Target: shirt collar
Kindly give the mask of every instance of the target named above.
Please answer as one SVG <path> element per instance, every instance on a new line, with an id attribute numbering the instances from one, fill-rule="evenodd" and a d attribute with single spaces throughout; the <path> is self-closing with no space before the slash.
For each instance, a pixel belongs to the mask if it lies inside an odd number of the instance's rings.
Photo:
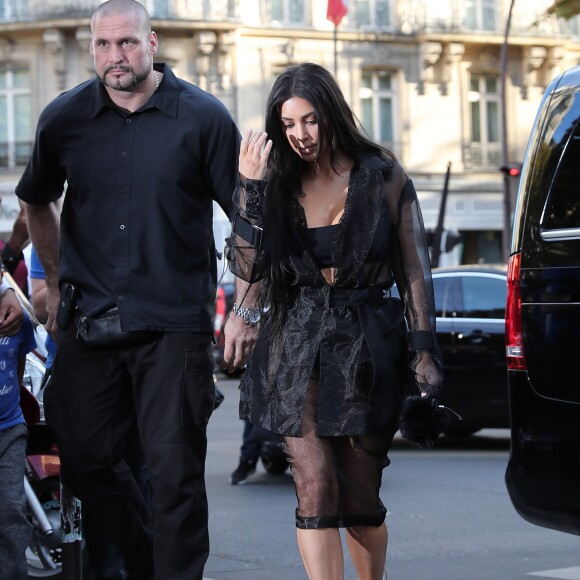
<path id="1" fill-rule="evenodd" d="M 139 111 L 143 111 L 152 108 L 156 108 L 162 112 L 176 119 L 177 115 L 178 100 L 177 96 L 179 92 L 178 79 L 171 70 L 165 63 L 154 63 L 154 69 L 160 72 L 164 75 L 159 87 Z M 105 88 L 99 79 L 95 77 L 95 83 L 94 100 L 91 117 L 96 117 L 106 108 L 117 108 L 111 100 Z"/>

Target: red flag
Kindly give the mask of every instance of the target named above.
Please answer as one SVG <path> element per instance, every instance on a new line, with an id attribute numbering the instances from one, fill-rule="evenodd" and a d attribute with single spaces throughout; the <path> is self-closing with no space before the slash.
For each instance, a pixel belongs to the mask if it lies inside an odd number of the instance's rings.
<path id="1" fill-rule="evenodd" d="M 341 21 L 348 11 L 348 0 L 328 0 L 327 15 L 327 19 L 333 22 L 336 27 L 340 24 Z"/>

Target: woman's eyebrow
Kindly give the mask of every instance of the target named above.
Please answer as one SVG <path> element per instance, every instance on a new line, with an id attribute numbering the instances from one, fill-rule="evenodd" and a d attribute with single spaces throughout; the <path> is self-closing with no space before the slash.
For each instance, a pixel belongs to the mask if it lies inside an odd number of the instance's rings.
<path id="1" fill-rule="evenodd" d="M 304 119 L 311 116 L 316 115 L 315 111 L 311 111 L 311 112 L 305 114 L 301 117 L 299 118 Z M 294 118 L 281 116 L 281 120 L 294 120 L 292 119 Z"/>

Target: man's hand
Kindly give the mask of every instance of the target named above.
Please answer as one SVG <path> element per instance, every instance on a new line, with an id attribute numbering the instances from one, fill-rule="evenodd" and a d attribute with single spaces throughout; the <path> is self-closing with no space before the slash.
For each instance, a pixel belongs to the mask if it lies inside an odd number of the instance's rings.
<path id="1" fill-rule="evenodd" d="M 46 297 L 47 321 L 45 325 L 46 330 L 52 335 L 53 339 L 56 339 L 56 335 L 58 330 L 58 326 L 56 323 L 56 314 L 60 298 L 60 293 L 58 288 L 52 288 L 51 286 L 47 286 L 46 293 Z"/>
<path id="2" fill-rule="evenodd" d="M 258 335 L 259 330 L 259 326 L 249 326 L 243 318 L 231 312 L 226 321 L 223 334 L 225 343 L 224 352 L 224 360 L 221 366 L 223 371 L 230 372 L 234 372 L 238 369 L 243 368 L 246 364 L 252 351 Z"/>
<path id="3" fill-rule="evenodd" d="M 16 334 L 20 329 L 22 320 L 24 316 L 23 310 L 15 293 L 12 289 L 8 289 L 0 298 L 0 336 L 10 336 Z"/>

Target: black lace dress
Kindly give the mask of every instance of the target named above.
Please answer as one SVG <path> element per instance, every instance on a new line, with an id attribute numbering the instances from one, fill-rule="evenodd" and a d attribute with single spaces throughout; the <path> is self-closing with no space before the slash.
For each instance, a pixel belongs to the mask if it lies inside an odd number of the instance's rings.
<path id="1" fill-rule="evenodd" d="M 358 158 L 351 172 L 344 213 L 337 227 L 325 232 L 309 232 L 297 190 L 294 202 L 294 216 L 304 247 L 292 257 L 294 272 L 288 286 L 285 313 L 282 331 L 273 335 L 267 321 L 261 330 L 240 385 L 240 416 L 284 437 L 294 474 L 299 502 L 297 526 L 303 528 L 383 523 L 385 511 L 378 497 L 383 462 L 398 425 L 400 406 L 411 376 L 408 337 L 409 330 L 414 350 L 435 349 L 435 317 L 429 260 L 417 197 L 412 183 L 396 162 L 372 156 Z M 265 231 L 262 247 L 257 249 L 234 232 L 229 240 L 230 268 L 235 274 L 252 283 L 267 271 L 267 246 L 269 232 Z M 235 197 L 240 215 L 258 226 L 263 226 L 259 210 L 263 184 L 243 181 Z M 329 285 L 321 274 L 321 267 L 334 266 L 334 285 Z M 389 288 L 396 282 L 402 300 L 390 297 Z M 328 487 L 320 492 L 321 481 Z"/>

